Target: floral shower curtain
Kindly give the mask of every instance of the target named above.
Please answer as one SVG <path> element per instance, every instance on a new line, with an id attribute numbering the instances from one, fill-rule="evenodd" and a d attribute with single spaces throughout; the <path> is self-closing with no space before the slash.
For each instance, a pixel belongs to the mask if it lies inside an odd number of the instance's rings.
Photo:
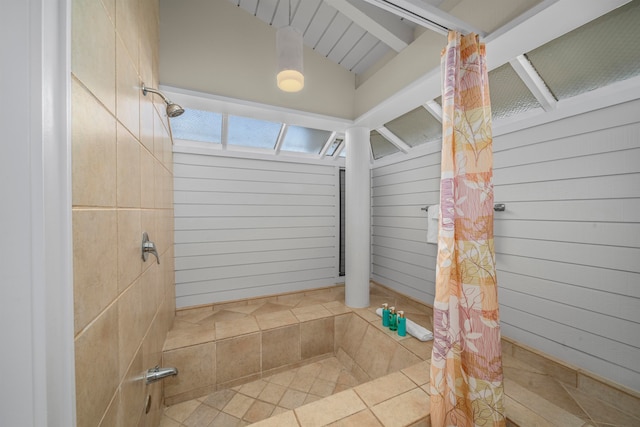
<path id="1" fill-rule="evenodd" d="M 484 46 L 475 34 L 463 36 L 451 30 L 442 58 L 442 77 L 443 137 L 440 194 L 440 218 L 434 310 L 434 342 L 431 363 L 431 422 L 434 427 L 449 426 L 505 426 L 503 401 L 502 366 L 493 234 L 493 206 L 491 114 Z"/>

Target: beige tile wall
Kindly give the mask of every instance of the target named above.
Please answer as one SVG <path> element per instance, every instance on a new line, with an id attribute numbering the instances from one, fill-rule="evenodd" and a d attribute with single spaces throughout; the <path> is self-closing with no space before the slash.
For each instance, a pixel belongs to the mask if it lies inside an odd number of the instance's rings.
<path id="1" fill-rule="evenodd" d="M 139 88 L 142 81 L 153 88 L 158 86 L 158 41 L 159 9 L 158 0 L 72 0 L 72 175 L 77 422 L 77 426 L 158 426 L 161 417 L 162 381 L 146 386 L 141 376 L 147 369 L 161 363 L 161 350 L 175 313 L 175 284 L 173 262 L 172 156 L 170 135 L 164 105 L 160 99 L 142 95 Z M 146 263 L 141 260 L 141 237 L 144 230 L 157 245 L 161 263 L 157 264 L 152 255 Z M 151 396 L 151 411 L 145 415 L 144 406 L 147 394 Z"/>

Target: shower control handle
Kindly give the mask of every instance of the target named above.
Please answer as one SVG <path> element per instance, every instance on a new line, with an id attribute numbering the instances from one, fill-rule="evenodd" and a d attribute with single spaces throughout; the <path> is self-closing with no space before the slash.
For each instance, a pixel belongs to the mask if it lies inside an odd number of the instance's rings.
<path id="1" fill-rule="evenodd" d="M 142 259 L 146 262 L 149 253 L 153 254 L 156 258 L 158 264 L 160 264 L 159 260 L 159 256 L 156 248 L 155 243 L 149 240 L 147 232 L 144 231 L 142 241 Z"/>

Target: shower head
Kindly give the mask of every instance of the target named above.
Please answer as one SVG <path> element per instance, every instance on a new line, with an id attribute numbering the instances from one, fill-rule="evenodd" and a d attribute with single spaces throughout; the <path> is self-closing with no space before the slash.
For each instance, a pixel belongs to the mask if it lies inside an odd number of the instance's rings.
<path id="1" fill-rule="evenodd" d="M 184 113 L 184 109 L 179 105 L 172 102 L 162 93 L 158 90 L 147 87 L 143 83 L 141 88 L 144 95 L 146 96 L 148 92 L 158 94 L 162 98 L 166 105 L 166 112 L 168 117 L 172 118 L 177 117 Z"/>

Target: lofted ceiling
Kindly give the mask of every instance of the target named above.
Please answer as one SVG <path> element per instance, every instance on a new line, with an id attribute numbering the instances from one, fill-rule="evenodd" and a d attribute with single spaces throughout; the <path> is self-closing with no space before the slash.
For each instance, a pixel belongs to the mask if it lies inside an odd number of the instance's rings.
<path id="1" fill-rule="evenodd" d="M 640 54 L 640 0 L 426 0 L 225 0 L 212 6 L 212 0 L 161 0 L 161 32 L 160 78 L 165 92 L 200 117 L 215 117 L 215 137 L 196 135 L 210 125 L 178 118 L 171 124 L 184 139 L 214 143 L 222 150 L 339 159 L 343 132 L 352 125 L 371 128 L 371 161 L 415 154 L 428 142 L 440 140 L 439 53 L 445 43 L 448 29 L 478 33 L 487 46 L 494 127 L 504 131 L 538 121 L 550 120 L 639 96 Z M 305 74 L 310 74 L 303 92 L 287 98 L 272 87 L 272 37 L 276 29 L 290 22 L 304 34 L 304 43 L 311 53 L 305 53 Z M 277 123 L 280 130 L 260 145 L 238 143 L 231 131 L 237 116 Z M 216 15 L 218 24 L 200 30 L 197 20 L 208 13 Z M 313 136 L 313 143 L 301 143 L 290 149 L 293 134 Z M 234 64 L 249 64 L 250 70 L 242 70 L 243 79 L 236 79 L 241 67 Z M 224 49 L 212 46 L 223 37 Z M 211 62 L 202 61 L 203 56 L 219 59 Z"/>
<path id="2" fill-rule="evenodd" d="M 427 30 L 445 35 L 450 28 L 464 33 L 475 32 L 483 37 L 544 2 L 540 0 L 479 1 L 447 0 L 237 0 L 228 0 L 233 4 L 246 11 L 268 25 L 279 28 L 289 24 L 303 33 L 304 45 L 357 75 L 363 75 L 403 50 L 415 40 L 416 36 Z"/>

